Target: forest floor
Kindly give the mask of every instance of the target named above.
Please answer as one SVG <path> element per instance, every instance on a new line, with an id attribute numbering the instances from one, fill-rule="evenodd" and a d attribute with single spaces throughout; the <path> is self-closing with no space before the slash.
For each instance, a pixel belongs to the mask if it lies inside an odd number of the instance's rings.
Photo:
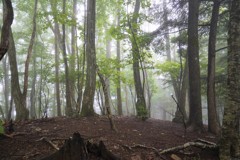
<path id="1" fill-rule="evenodd" d="M 184 127 L 179 124 L 173 123 L 169 121 L 164 121 L 153 119 L 149 119 L 145 121 L 132 117 L 114 117 L 115 124 L 118 131 L 117 133 L 111 130 L 107 117 L 103 117 L 95 116 L 97 117 L 83 118 L 70 118 L 62 117 L 43 119 L 33 120 L 18 122 L 14 122 L 15 135 L 11 138 L 0 138 L 0 160 L 27 160 L 40 159 L 57 151 L 47 142 L 43 140 L 43 136 L 60 148 L 66 139 L 72 136 L 74 132 L 79 132 L 84 139 L 97 143 L 101 140 L 111 152 L 122 159 L 131 160 L 177 160 L 201 160 L 199 159 L 208 160 L 217 160 L 218 158 L 216 151 L 211 151 L 208 149 L 200 149 L 196 147 L 190 147 L 183 150 L 161 155 L 156 153 L 166 149 L 182 145 L 188 142 L 193 142 L 200 138 L 207 141 L 216 142 L 217 138 L 206 132 L 202 133 L 186 132 L 186 136 L 184 136 Z"/>

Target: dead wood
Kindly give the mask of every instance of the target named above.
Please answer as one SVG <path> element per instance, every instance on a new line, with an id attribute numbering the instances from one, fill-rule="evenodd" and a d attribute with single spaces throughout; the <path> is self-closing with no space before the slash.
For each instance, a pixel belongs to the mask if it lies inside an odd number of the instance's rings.
<path id="1" fill-rule="evenodd" d="M 101 158 L 105 160 L 117 160 L 121 158 L 119 158 L 113 154 L 108 150 L 102 140 L 98 143 L 100 144 L 92 143 L 83 139 L 79 133 L 74 133 L 72 138 L 69 138 L 69 139 L 65 141 L 64 145 L 57 151 L 49 156 L 46 157 L 41 159 L 42 160 L 79 160 L 79 159 L 83 160 L 87 160 L 93 158 L 91 157 Z"/>
<path id="2" fill-rule="evenodd" d="M 0 139 L 9 138 L 13 138 L 13 136 L 12 135 L 4 134 L 0 134 Z"/>
<path id="3" fill-rule="evenodd" d="M 193 142 L 188 142 L 182 145 L 166 149 L 160 152 L 160 154 L 164 154 L 172 152 L 177 152 L 181 150 L 185 149 L 189 147 L 195 147 L 203 149 L 209 149 L 213 150 L 218 148 L 218 147 L 215 143 L 204 140 L 199 139 Z"/>
<path id="4" fill-rule="evenodd" d="M 51 145 L 54 149 L 59 150 L 59 148 L 50 140 L 46 137 L 43 137 L 40 139 L 36 141 L 44 141 L 48 143 L 49 145 L 50 143 L 50 147 Z"/>

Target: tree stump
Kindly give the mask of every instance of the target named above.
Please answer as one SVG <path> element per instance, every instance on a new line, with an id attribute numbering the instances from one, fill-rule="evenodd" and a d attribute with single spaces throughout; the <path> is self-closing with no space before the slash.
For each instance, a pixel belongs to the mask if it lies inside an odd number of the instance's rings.
<path id="1" fill-rule="evenodd" d="M 72 138 L 69 138 L 69 139 L 65 141 L 64 145 L 57 151 L 51 155 L 41 159 L 42 160 L 85 160 L 92 159 L 92 157 L 100 158 L 106 160 L 117 160 L 121 159 L 119 158 L 110 152 L 106 147 L 102 141 L 99 142 L 99 144 L 92 143 L 88 141 L 86 143 L 85 141 L 81 136 L 79 133 L 74 133 Z"/>

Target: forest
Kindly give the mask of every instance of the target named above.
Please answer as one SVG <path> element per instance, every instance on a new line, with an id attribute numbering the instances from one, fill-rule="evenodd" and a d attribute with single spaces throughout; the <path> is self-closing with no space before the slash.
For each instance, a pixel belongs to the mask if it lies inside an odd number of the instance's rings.
<path id="1" fill-rule="evenodd" d="M 0 72 L 0 159 L 64 159 L 68 160 L 79 159 L 96 159 L 96 151 L 102 159 L 171 159 L 175 160 L 188 159 L 214 159 L 227 160 L 240 158 L 240 25 L 240 0 L 234 0 L 94 0 L 51 0 L 47 1 L 35 0 L 2 0 L 0 13 L 1 31 L 0 54 L 1 65 Z M 30 154 L 16 151 L 24 145 L 29 147 L 24 150 Z M 38 151 L 37 143 L 41 143 L 42 150 Z M 59 137 L 57 145 L 52 142 Z M 42 158 L 54 151 L 55 154 Z M 8 149 L 16 143 L 15 149 Z M 123 139 L 115 142 L 121 135 Z M 139 140 L 135 135 L 143 136 Z M 163 141 L 159 145 L 156 141 Z M 67 140 L 70 135 L 74 137 Z M 73 151 L 77 148 L 79 152 Z M 95 137 L 101 134 L 100 138 Z M 92 158 L 90 154 L 95 154 Z"/>

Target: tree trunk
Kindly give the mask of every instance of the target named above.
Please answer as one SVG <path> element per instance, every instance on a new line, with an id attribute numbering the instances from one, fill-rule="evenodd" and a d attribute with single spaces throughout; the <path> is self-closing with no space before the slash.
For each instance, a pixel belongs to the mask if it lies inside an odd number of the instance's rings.
<path id="1" fill-rule="evenodd" d="M 240 103 L 239 99 L 240 95 L 240 76 L 239 72 L 240 68 L 240 30 L 239 25 L 240 27 L 240 0 L 233 0 L 231 5 L 230 14 L 230 21 L 228 31 L 229 38 L 228 39 L 228 67 L 227 94 L 226 105 L 224 111 L 223 123 L 222 130 L 222 135 L 220 143 L 220 160 L 229 160 L 235 157 L 238 159 L 240 158 L 240 138 L 239 133 L 240 111 Z"/>
<path id="2" fill-rule="evenodd" d="M 61 41 L 62 37 L 60 33 L 59 24 L 54 14 L 54 27 L 51 27 L 54 34 L 54 39 L 55 59 L 55 90 L 56 94 L 57 108 L 57 114 L 58 116 L 62 116 L 61 106 L 60 93 L 60 89 L 59 72 L 59 60 L 60 54 L 59 56 L 60 48 L 62 52 L 62 50 Z M 57 5 L 56 1 L 51 0 L 50 3 L 52 12 L 53 11 L 56 15 L 57 9 Z M 50 19 L 49 22 L 50 24 Z M 46 10 L 45 12 L 47 12 Z"/>
<path id="3" fill-rule="evenodd" d="M 207 88 L 207 93 L 208 113 L 208 131 L 214 134 L 220 134 L 220 127 L 217 114 L 216 107 L 215 85 L 215 57 L 216 43 L 217 27 L 219 12 L 220 2 L 219 0 L 215 0 L 214 3 L 212 11 L 212 15 L 210 29 L 209 37 L 208 54 L 208 69 Z"/>
<path id="4" fill-rule="evenodd" d="M 87 13 L 86 8 L 86 0 L 84 0 L 84 25 L 83 23 L 84 27 L 83 32 L 84 33 L 83 38 L 83 46 L 82 61 L 81 62 L 82 68 L 80 72 L 80 58 L 79 54 L 77 54 L 78 56 L 78 60 L 77 64 L 78 70 L 78 90 L 77 107 L 77 112 L 80 113 L 82 101 L 83 96 L 82 91 L 84 83 L 85 71 L 86 54 L 86 23 L 87 25 L 86 20 L 87 19 L 86 16 Z"/>
<path id="5" fill-rule="evenodd" d="M 199 5 L 199 0 L 193 0 L 189 1 L 189 9 L 188 30 L 188 55 L 189 75 L 189 103 L 190 107 L 189 122 L 189 126 L 190 126 L 192 130 L 198 131 L 203 129 L 202 115 L 201 100 L 201 92 L 200 75 L 199 56 L 199 52 L 198 31 L 198 25 Z"/>
<path id="6" fill-rule="evenodd" d="M 30 104 L 31 102 L 30 109 L 30 117 L 31 119 L 35 119 L 37 118 L 35 106 L 36 104 L 36 79 L 37 75 L 36 70 L 36 55 L 34 55 L 33 62 L 33 73 L 34 71 L 32 81 L 32 87 L 30 95 Z"/>
<path id="7" fill-rule="evenodd" d="M 55 80 L 56 78 L 55 85 L 56 96 L 57 106 L 57 116 L 61 116 L 62 115 L 61 110 L 60 92 L 59 71 L 59 49 L 58 42 L 59 36 L 58 38 L 57 30 L 59 27 L 57 22 L 55 20 L 54 25 L 54 31 L 55 43 L 54 41 L 55 45 Z"/>
<path id="8" fill-rule="evenodd" d="M 111 39 L 107 39 L 106 46 L 106 58 L 109 59 L 111 58 Z M 110 80 L 107 78 L 105 78 L 105 80 L 106 88 L 109 99 L 110 102 L 111 100 L 111 93 L 110 90 L 111 92 L 110 85 Z M 109 106 L 111 109 L 111 105 L 109 102 Z M 104 93 L 104 90 L 103 91 Z"/>
<path id="9" fill-rule="evenodd" d="M 23 96 L 20 88 L 19 81 L 19 77 L 17 65 L 16 56 L 16 52 L 15 45 L 11 29 L 10 31 L 9 44 L 9 48 L 8 52 L 9 54 L 9 58 L 11 74 L 11 94 L 13 97 L 15 103 L 16 109 L 16 120 L 23 120 L 28 119 L 29 112 L 26 107 L 26 100 Z"/>
<path id="10" fill-rule="evenodd" d="M 5 108 L 5 114 L 8 121 L 9 119 L 10 121 L 11 117 L 8 117 L 9 107 L 9 91 L 10 93 L 9 89 L 10 91 L 9 80 L 9 65 L 7 61 L 7 57 L 3 59 L 3 68 L 4 80 L 4 84 L 3 89 L 4 87 L 4 92 Z"/>
<path id="11" fill-rule="evenodd" d="M 9 43 L 9 39 L 11 26 L 14 18 L 14 16 L 13 9 L 11 0 L 2 0 L 3 4 L 3 23 L 1 31 L 1 35 L 0 50 L 0 60 L 2 60 L 2 59 L 7 51 L 8 51 L 10 41 Z"/>
<path id="12" fill-rule="evenodd" d="M 96 12 L 96 1 L 94 0 L 88 0 L 87 3 L 87 15 L 86 42 L 86 50 L 87 68 L 86 83 L 83 98 L 81 115 L 86 116 L 93 116 L 94 114 L 94 107 L 93 109 L 95 91 L 96 85 L 96 60 L 95 41 L 95 28 L 96 16 L 95 18 Z"/>
<path id="13" fill-rule="evenodd" d="M 97 72 L 99 77 L 102 85 L 105 101 L 105 105 L 107 113 L 108 118 L 110 123 L 110 126 L 112 130 L 117 131 L 117 130 L 113 121 L 112 116 L 110 104 L 109 99 L 108 88 L 106 87 L 108 87 L 106 83 L 106 78 L 105 80 L 103 76 L 98 70 Z"/>
<path id="14" fill-rule="evenodd" d="M 138 16 L 140 8 L 140 0 L 136 0 L 133 16 L 133 18 L 129 24 L 130 29 L 132 33 L 131 38 L 132 51 L 133 61 L 133 69 L 134 79 L 135 89 L 137 97 L 136 108 L 137 112 L 137 116 L 142 117 L 143 119 L 147 118 L 148 115 L 146 105 L 143 88 L 140 75 L 140 65 L 141 61 L 140 57 L 140 53 L 136 38 L 137 34 L 137 30 L 135 26 L 137 25 Z"/>
<path id="15" fill-rule="evenodd" d="M 41 73 L 40 74 L 39 87 L 39 91 L 38 95 L 39 93 L 38 100 L 38 106 L 39 106 L 38 110 L 39 110 L 38 114 L 38 118 L 42 117 L 41 116 L 42 110 L 42 92 L 43 88 L 42 90 L 43 86 L 43 82 L 42 84 L 43 80 L 43 72 L 42 74 L 43 70 L 42 58 L 41 56 L 40 67 Z"/>
<path id="16" fill-rule="evenodd" d="M 121 89 L 121 84 L 120 71 L 120 67 L 117 67 L 118 76 L 117 83 L 117 101 L 118 115 L 122 115 L 123 113 L 122 108 L 122 104 Z M 118 63 L 120 63 L 121 57 L 120 42 L 119 38 L 117 41 L 116 47 L 117 53 L 117 59 Z M 117 27 L 120 27 L 120 12 L 118 8 L 117 23 Z"/>
<path id="17" fill-rule="evenodd" d="M 70 85 L 69 69 L 68 64 L 68 60 L 66 50 L 66 38 L 65 29 L 65 25 L 63 22 L 62 27 L 62 52 L 64 61 L 65 69 L 65 81 L 66 93 L 65 97 L 66 95 L 66 116 L 72 116 L 73 113 L 72 108 L 72 97 Z M 66 14 L 66 0 L 63 0 L 63 14 Z"/>
<path id="18" fill-rule="evenodd" d="M 69 77 L 69 81 L 71 96 L 71 101 L 72 107 L 74 110 L 75 112 L 77 109 L 77 104 L 75 100 L 75 81 L 76 83 L 75 76 L 76 73 L 75 68 L 76 64 L 77 46 L 77 30 L 76 30 L 77 21 L 76 17 L 77 13 L 77 0 L 73 0 L 73 8 L 72 18 L 75 23 L 76 21 L 76 23 L 71 26 L 71 53 L 69 63 L 69 72 L 70 70 Z"/>

